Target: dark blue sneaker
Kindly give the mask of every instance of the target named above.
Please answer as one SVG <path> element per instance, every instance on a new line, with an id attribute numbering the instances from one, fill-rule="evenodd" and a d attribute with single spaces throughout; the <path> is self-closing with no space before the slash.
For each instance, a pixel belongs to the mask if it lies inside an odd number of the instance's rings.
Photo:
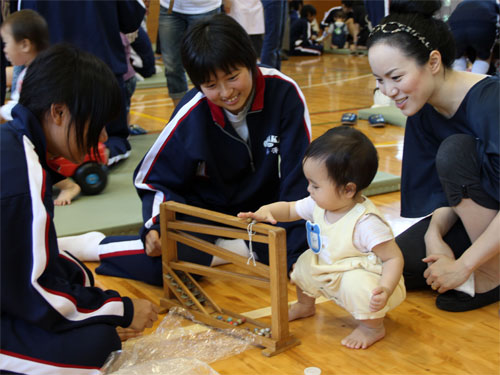
<path id="1" fill-rule="evenodd" d="M 138 135 L 147 134 L 147 131 L 138 125 L 134 124 L 130 124 L 132 125 L 129 125 L 129 131 L 130 135 Z"/>

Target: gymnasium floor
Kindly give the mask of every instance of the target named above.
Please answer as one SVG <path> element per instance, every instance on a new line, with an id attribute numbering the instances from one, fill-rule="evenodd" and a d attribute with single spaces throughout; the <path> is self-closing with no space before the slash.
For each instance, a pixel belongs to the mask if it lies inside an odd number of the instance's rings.
<path id="1" fill-rule="evenodd" d="M 291 322 L 289 326 L 292 333 L 302 344 L 271 358 L 263 356 L 259 348 L 253 347 L 240 354 L 209 364 L 217 373 L 230 375 L 251 374 L 272 375 L 276 374 L 299 375 L 309 366 L 321 368 L 323 375 L 336 374 L 466 374 L 491 375 L 500 373 L 499 304 L 494 304 L 476 311 L 461 313 L 449 313 L 438 310 L 434 304 L 436 293 L 427 290 L 409 292 L 405 301 L 387 316 L 386 323 L 387 336 L 367 350 L 352 350 L 344 347 L 339 343 L 355 326 L 354 320 L 342 309 L 331 302 L 318 303 L 315 316 Z M 370 107 L 373 103 L 372 93 L 375 85 L 366 56 L 326 54 L 321 57 L 293 57 L 283 62 L 282 71 L 296 80 L 305 95 L 310 114 L 314 139 L 331 127 L 339 125 L 342 114 Z M 265 290 L 247 285 L 216 281 L 201 279 L 201 284 L 220 305 L 229 306 L 234 311 L 269 319 L 269 296 Z M 173 109 L 165 87 L 136 90 L 132 102 L 131 121 L 153 132 L 159 132 L 167 122 Z M 378 129 L 369 127 L 367 121 L 361 119 L 355 126 L 366 134 L 375 144 L 379 153 L 381 171 L 400 175 L 404 127 L 390 125 Z M 163 293 L 162 289 L 134 281 L 96 275 L 97 284 L 102 287 L 118 290 L 121 294 L 139 298 L 147 298 L 157 304 Z M 395 233 L 399 233 L 414 221 L 399 217 L 399 192 L 372 196 L 392 226 Z M 295 301 L 294 287 L 289 285 L 288 302 Z M 95 268 L 97 264 L 89 263 L 90 268 Z M 221 266 L 228 269 L 232 266 Z"/>

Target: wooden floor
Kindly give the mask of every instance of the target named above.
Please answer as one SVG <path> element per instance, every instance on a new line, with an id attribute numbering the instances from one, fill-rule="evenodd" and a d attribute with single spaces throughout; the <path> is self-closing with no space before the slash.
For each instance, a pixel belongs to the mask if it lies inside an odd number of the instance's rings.
<path id="1" fill-rule="evenodd" d="M 289 323 L 293 335 L 301 340 L 302 344 L 271 358 L 263 356 L 260 348 L 254 347 L 238 355 L 209 364 L 220 374 L 234 375 L 245 374 L 303 374 L 304 369 L 311 366 L 320 368 L 323 374 L 472 374 L 484 375 L 500 373 L 499 305 L 495 304 L 473 312 L 449 313 L 438 310 L 434 304 L 436 293 L 429 291 L 409 292 L 406 301 L 386 317 L 387 336 L 367 350 L 353 350 L 343 347 L 339 341 L 355 327 L 353 317 L 331 302 L 318 303 L 316 316 Z M 319 58 L 293 57 L 283 62 L 282 71 L 296 80 L 305 95 L 311 117 L 313 139 L 331 127 L 339 125 L 342 114 L 371 106 L 375 81 L 371 73 L 366 56 L 355 56 L 327 54 Z M 255 287 L 202 279 L 201 284 L 220 305 L 239 313 L 251 312 L 265 319 L 269 312 L 270 299 L 265 291 Z M 153 132 L 160 131 L 168 120 L 173 109 L 166 88 L 136 90 L 132 102 L 131 121 Z M 393 126 L 377 129 L 369 127 L 366 121 L 360 120 L 356 126 L 374 142 L 379 153 L 381 171 L 400 175 L 403 133 L 404 128 Z M 133 297 L 149 299 L 157 304 L 163 290 L 139 282 L 97 275 L 96 279 L 99 286 Z M 399 193 L 390 193 L 372 197 L 392 226 L 395 233 L 399 233 L 414 221 L 399 217 Z M 288 301 L 295 301 L 295 290 L 290 284 Z M 93 269 L 97 264 L 89 263 Z"/>

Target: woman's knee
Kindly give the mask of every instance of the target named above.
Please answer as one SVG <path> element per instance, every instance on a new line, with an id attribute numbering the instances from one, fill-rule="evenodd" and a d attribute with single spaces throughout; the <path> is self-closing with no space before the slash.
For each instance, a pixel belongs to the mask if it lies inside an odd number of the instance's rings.
<path id="1" fill-rule="evenodd" d="M 466 167 L 468 171 L 473 171 L 477 168 L 476 145 L 476 141 L 474 137 L 466 134 L 455 134 L 446 138 L 441 144 L 436 155 L 436 168 L 441 179 L 444 177 L 451 180 L 455 180 L 464 173 L 457 170 Z"/>
<path id="2" fill-rule="evenodd" d="M 477 151 L 477 142 L 474 137 L 466 134 L 454 134 L 443 141 L 440 146 L 436 156 L 436 169 L 444 192 L 451 207 L 458 206 L 463 199 L 469 198 L 479 205 L 484 207 L 498 210 L 498 201 L 489 195 L 484 188 L 482 182 L 482 175 L 480 163 L 480 158 Z"/>

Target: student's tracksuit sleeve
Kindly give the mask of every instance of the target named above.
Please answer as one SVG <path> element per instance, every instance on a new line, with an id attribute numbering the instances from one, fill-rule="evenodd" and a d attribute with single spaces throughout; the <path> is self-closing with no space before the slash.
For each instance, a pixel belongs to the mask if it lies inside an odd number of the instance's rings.
<path id="1" fill-rule="evenodd" d="M 179 116 L 174 114 L 172 118 L 134 172 L 134 183 L 138 194 L 142 202 L 143 226 L 140 234 L 143 241 L 147 233 L 151 230 L 156 230 L 160 233 L 159 220 L 159 209 L 161 203 L 171 200 L 181 203 L 187 203 L 183 194 L 195 175 L 195 163 L 190 156 L 189 150 L 185 148 L 185 144 L 189 144 L 189 132 L 180 128 L 187 128 L 192 120 L 188 117 L 185 121 L 179 120 Z"/>
<path id="2" fill-rule="evenodd" d="M 339 10 L 336 8 L 332 8 L 326 12 L 325 13 L 324 17 L 320 23 L 320 29 L 323 30 L 328 28 L 330 24 L 334 22 L 333 16 L 335 12 L 335 11 Z"/>
<path id="3" fill-rule="evenodd" d="M 307 181 L 303 175 L 302 166 L 302 161 L 305 150 L 309 144 L 311 139 L 311 124 L 304 96 L 295 82 L 287 92 L 285 96 L 285 102 L 287 106 L 287 110 L 282 112 L 281 123 L 280 156 L 281 158 L 280 169 L 281 180 L 280 185 L 280 201 L 294 201 L 304 198 L 307 194 Z M 287 245 L 288 271 L 292 266 L 303 251 L 307 249 L 307 246 L 304 221 L 300 220 L 295 222 L 281 224 L 287 231 Z"/>
<path id="4" fill-rule="evenodd" d="M 2 313 L 31 323 L 48 331 L 59 331 L 99 323 L 125 327 L 131 324 L 133 313 L 133 306 L 130 298 L 122 297 L 116 292 L 109 290 L 105 291 L 93 286 L 92 273 L 79 262 L 68 254 L 59 254 L 52 216 L 46 209 L 41 196 L 45 196 L 45 201 L 51 200 L 52 196 L 45 194 L 46 183 L 45 172 L 33 165 L 34 174 L 29 172 L 30 192 L 2 199 L 1 206 L 1 271 L 0 275 L 1 289 L 1 307 Z"/>

